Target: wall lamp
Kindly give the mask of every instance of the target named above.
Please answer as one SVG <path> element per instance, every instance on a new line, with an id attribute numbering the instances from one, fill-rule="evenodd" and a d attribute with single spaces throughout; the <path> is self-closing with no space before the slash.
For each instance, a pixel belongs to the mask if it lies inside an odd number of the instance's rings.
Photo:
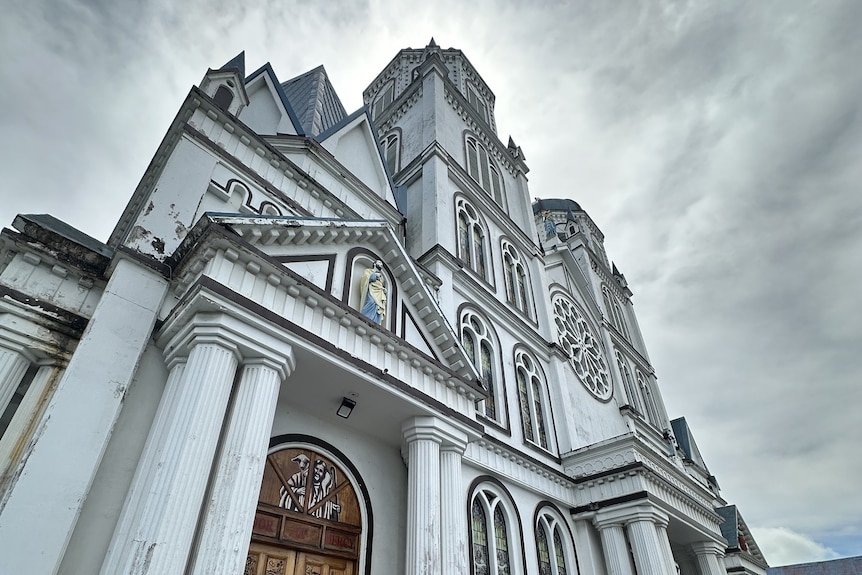
<path id="1" fill-rule="evenodd" d="M 350 416 L 352 412 L 356 405 L 356 402 L 346 397 L 343 397 L 340 405 L 336 413 L 339 416 L 346 419 Z"/>

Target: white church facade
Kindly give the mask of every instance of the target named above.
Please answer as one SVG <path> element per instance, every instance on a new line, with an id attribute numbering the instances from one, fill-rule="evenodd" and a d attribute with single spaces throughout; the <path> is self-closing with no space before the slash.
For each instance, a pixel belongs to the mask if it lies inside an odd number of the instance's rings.
<path id="1" fill-rule="evenodd" d="M 575 201 L 560 199 L 531 200 L 523 151 L 497 137 L 493 93 L 462 52 L 432 42 L 423 49 L 402 49 L 363 92 L 364 107 L 348 115 L 321 67 L 281 83 L 269 63 L 247 75 L 243 53 L 205 76 L 188 94 L 106 244 L 48 215 L 20 215 L 0 239 L 0 573 L 139 574 L 674 575 L 761 574 L 768 566 L 736 508 L 722 498 L 684 418 L 670 420 L 637 323 L 627 282 L 605 254 L 602 231 Z"/>

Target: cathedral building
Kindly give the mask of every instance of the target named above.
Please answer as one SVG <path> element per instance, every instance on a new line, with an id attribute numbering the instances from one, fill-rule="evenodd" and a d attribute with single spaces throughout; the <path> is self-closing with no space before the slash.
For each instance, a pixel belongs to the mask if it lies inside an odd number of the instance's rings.
<path id="1" fill-rule="evenodd" d="M 577 202 L 528 188 L 526 155 L 515 142 L 496 133 L 495 95 L 460 49 L 442 49 L 433 42 L 421 49 L 402 49 L 363 91 L 363 108 L 347 113 L 321 66 L 283 83 L 269 64 L 247 74 L 243 53 L 192 86 L 106 244 L 48 215 L 19 215 L 0 238 L 0 573 L 137 574 L 675 575 L 760 574 L 768 567 L 737 508 L 723 499 L 684 418 L 670 419 L 631 304 L 632 290 L 605 253 L 603 232 Z"/>

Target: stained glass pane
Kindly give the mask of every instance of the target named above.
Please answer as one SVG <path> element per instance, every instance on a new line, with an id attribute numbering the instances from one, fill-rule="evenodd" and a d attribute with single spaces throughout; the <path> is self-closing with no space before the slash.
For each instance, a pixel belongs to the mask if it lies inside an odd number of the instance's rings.
<path id="1" fill-rule="evenodd" d="M 493 190 L 495 200 L 502 205 L 502 188 L 499 174 L 492 167 L 491 174 Z"/>
<path id="2" fill-rule="evenodd" d="M 510 575 L 510 562 L 508 546 L 507 531 L 506 522 L 500 507 L 498 505 L 494 512 L 494 525 L 497 571 L 497 575 Z"/>
<path id="3" fill-rule="evenodd" d="M 468 356 L 474 363 L 476 362 L 475 345 L 474 339 L 471 333 L 465 330 L 462 335 L 462 344 Z"/>
<path id="4" fill-rule="evenodd" d="M 520 299 L 519 306 L 522 310 L 527 311 L 527 301 L 526 281 L 525 274 L 522 267 L 518 266 L 517 271 L 517 276 Z"/>
<path id="5" fill-rule="evenodd" d="M 534 441 L 533 424 L 529 404 L 527 389 L 526 375 L 523 370 L 519 368 L 516 373 L 520 408 L 524 435 L 526 440 Z"/>
<path id="6" fill-rule="evenodd" d="M 468 173 L 474 178 L 478 180 L 479 179 L 478 158 L 477 154 L 476 145 L 474 142 L 470 141 L 467 146 L 468 164 Z"/>
<path id="7" fill-rule="evenodd" d="M 548 443 L 544 420 L 538 379 L 534 377 L 531 379 L 535 414 L 536 414 L 536 421 L 539 437 L 539 442 L 542 447 L 548 449 Z"/>
<path id="8" fill-rule="evenodd" d="M 557 567 L 557 575 L 566 575 L 567 571 L 566 566 L 563 545 L 560 533 L 560 528 L 556 527 L 554 530 L 554 548 Z"/>
<path id="9" fill-rule="evenodd" d="M 488 389 L 489 398 L 486 402 L 486 416 L 496 420 L 496 410 L 495 383 L 493 378 L 492 359 L 491 349 L 484 341 L 481 345 L 481 372 L 485 383 Z"/>
<path id="10" fill-rule="evenodd" d="M 473 575 L 489 575 L 489 555 L 487 533 L 487 522 L 485 512 L 479 500 L 475 499 L 472 506 L 471 513 L 471 522 L 473 545 Z"/>
<path id="11" fill-rule="evenodd" d="M 549 549 L 547 535 L 543 524 L 539 523 L 536 533 L 539 565 L 539 571 L 540 575 L 552 575 Z"/>
<path id="12" fill-rule="evenodd" d="M 479 167 L 481 171 L 481 183 L 484 190 L 490 194 L 492 194 L 489 175 L 489 163 L 487 154 L 484 148 L 478 146 L 479 158 Z"/>
<path id="13" fill-rule="evenodd" d="M 476 252 L 476 270 L 481 276 L 485 277 L 485 264 L 484 243 L 484 239 L 480 226 L 474 223 L 473 230 L 473 236 L 474 248 Z"/>
<path id="14" fill-rule="evenodd" d="M 469 225 L 466 216 L 463 212 L 459 214 L 459 256 L 468 266 L 472 266 L 471 259 L 471 251 L 470 243 L 471 239 L 469 231 Z"/>

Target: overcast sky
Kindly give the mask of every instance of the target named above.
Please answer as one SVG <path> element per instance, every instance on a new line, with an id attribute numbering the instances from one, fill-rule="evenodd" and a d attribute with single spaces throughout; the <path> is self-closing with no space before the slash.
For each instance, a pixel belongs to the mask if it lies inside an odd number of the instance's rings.
<path id="1" fill-rule="evenodd" d="M 402 47 L 423 47 L 433 35 L 440 46 L 462 49 L 497 96 L 496 117 L 503 142 L 511 134 L 527 158 L 532 196 L 577 199 L 605 233 L 608 253 L 629 280 L 641 325 L 671 417 L 685 415 L 726 499 L 738 506 L 772 565 L 862 554 L 862 362 L 862 116 L 862 1 L 804 2 L 795 0 L 495 2 L 440 1 L 412 5 L 404 1 L 100 2 L 6 0 L 0 24 L 0 224 L 9 226 L 16 213 L 50 213 L 105 241 L 191 85 L 244 49 L 249 73 L 269 60 L 282 81 L 323 63 L 348 112 L 361 106 L 361 91 Z"/>

